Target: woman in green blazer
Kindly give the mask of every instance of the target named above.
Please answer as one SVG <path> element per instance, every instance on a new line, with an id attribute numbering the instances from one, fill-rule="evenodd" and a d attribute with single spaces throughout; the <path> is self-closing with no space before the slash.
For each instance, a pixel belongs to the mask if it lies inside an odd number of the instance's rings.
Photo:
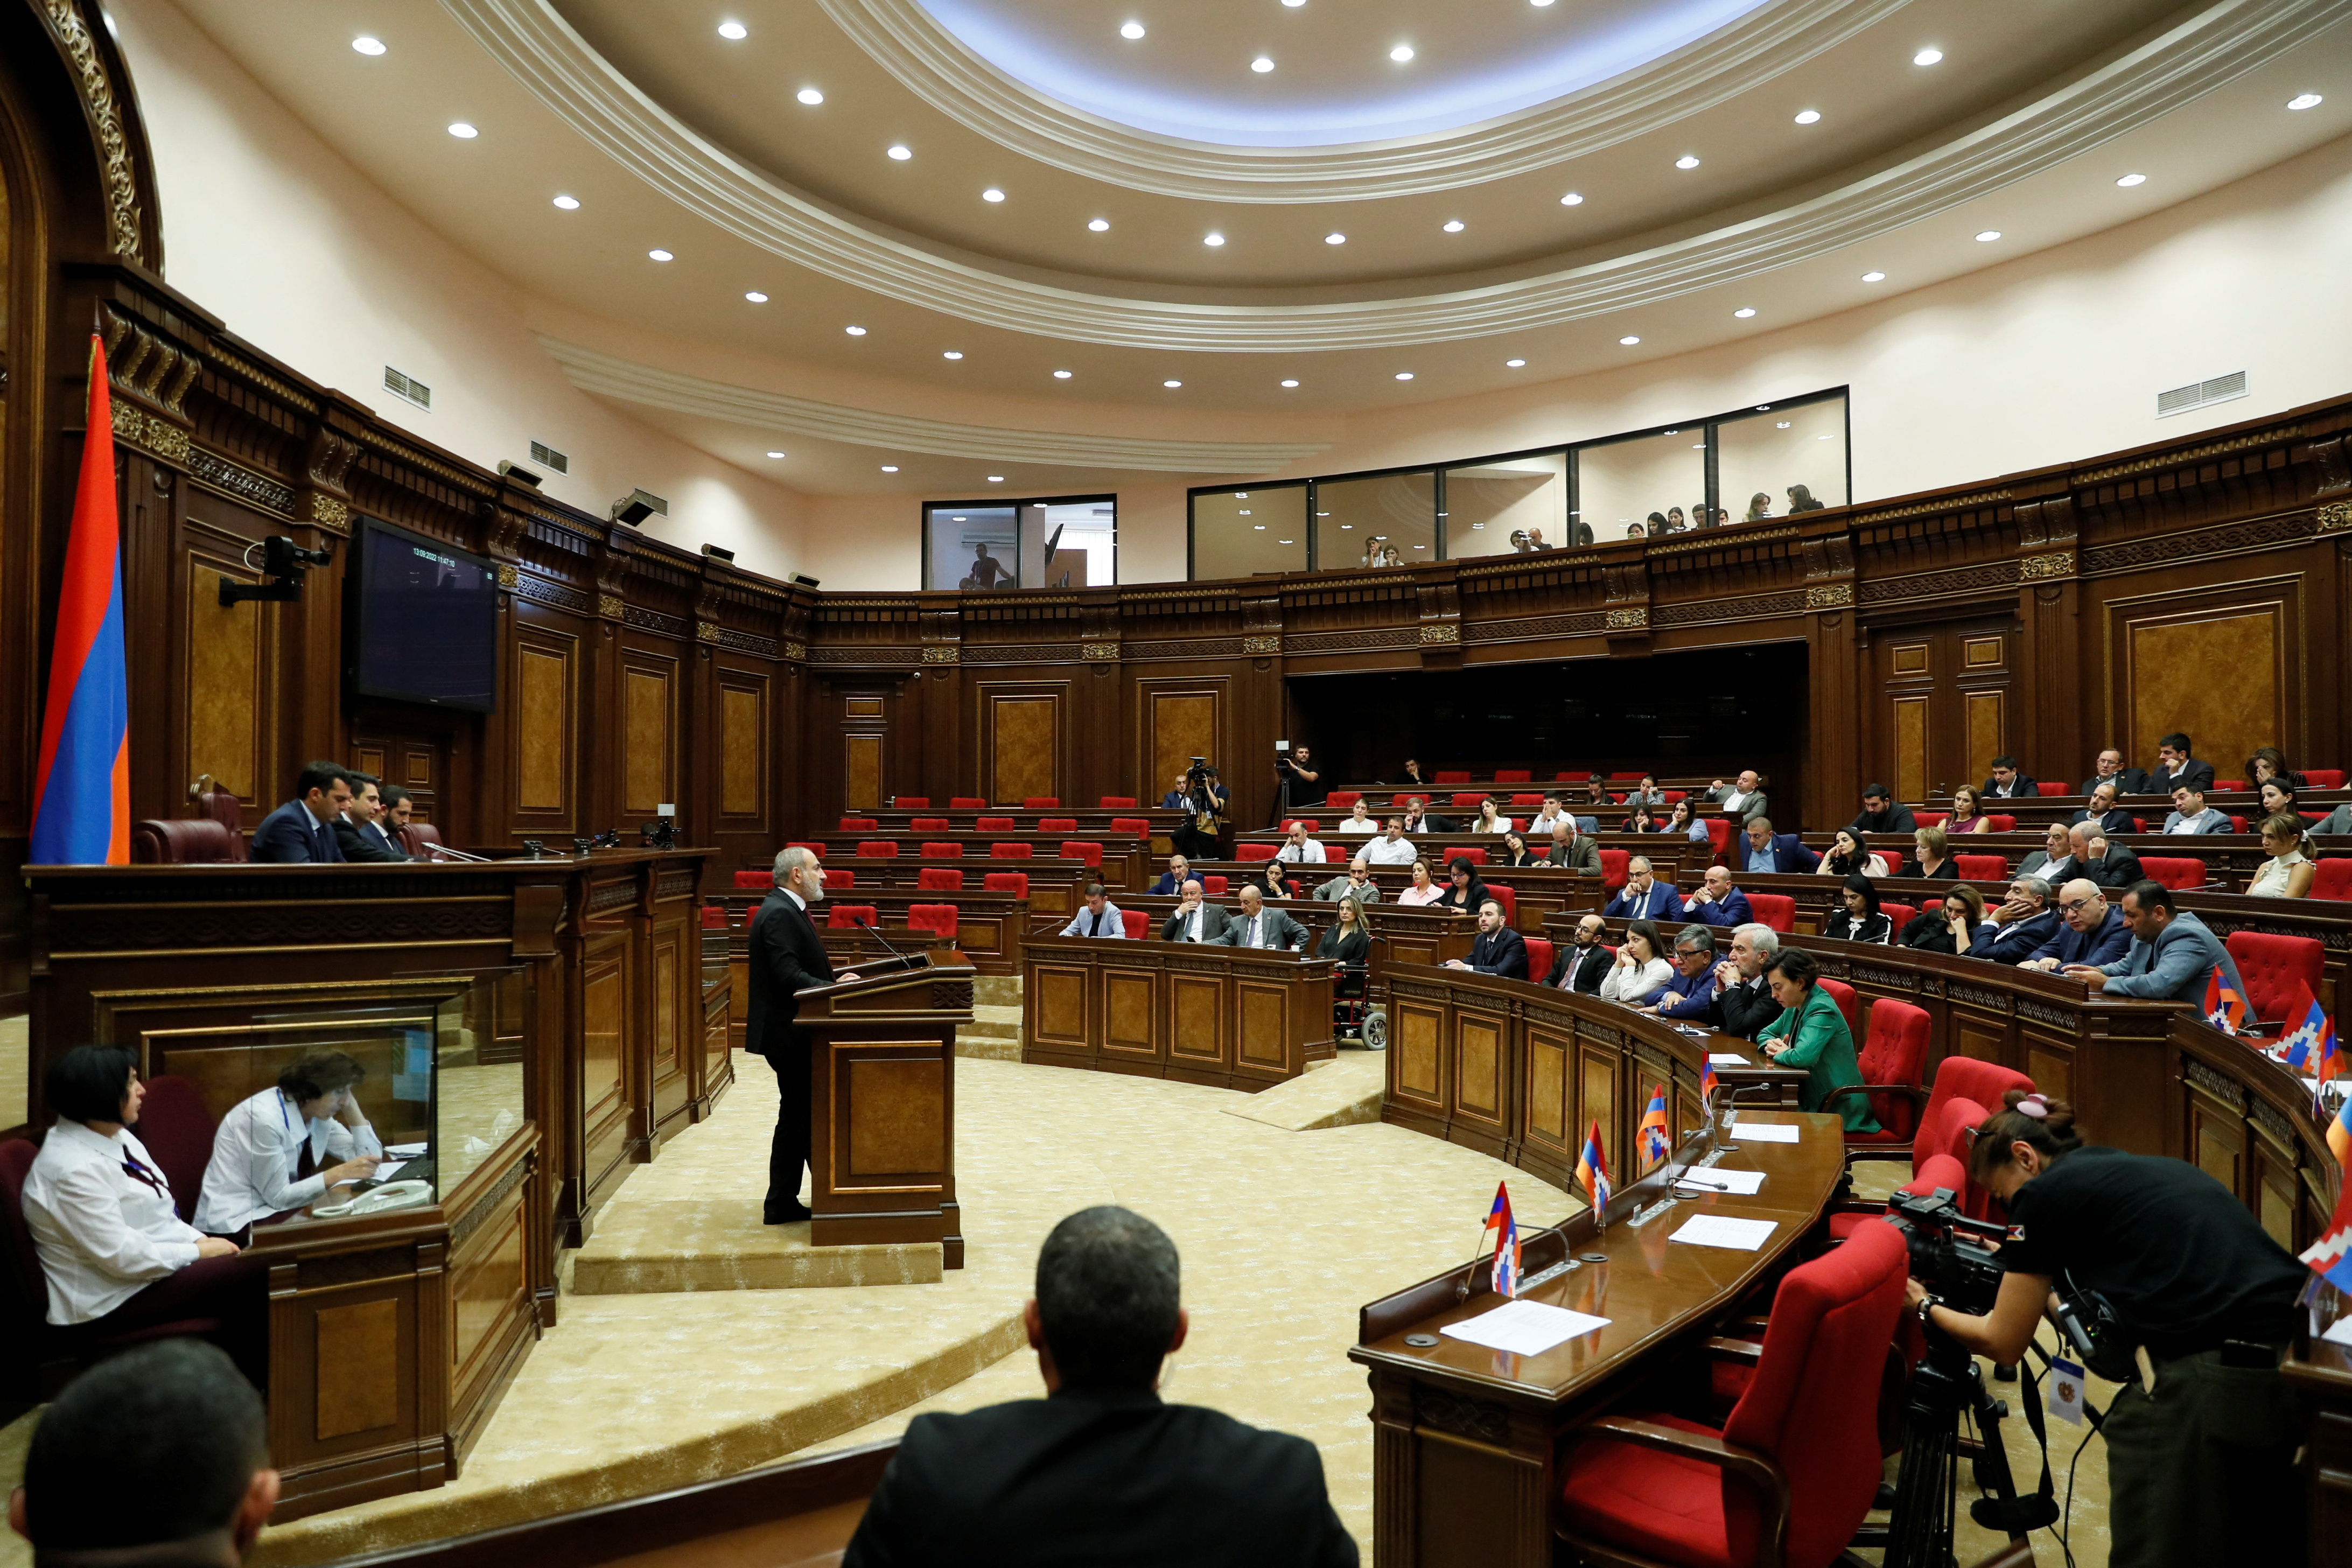
<path id="1" fill-rule="evenodd" d="M 1768 985 L 1785 1011 L 1758 1036 L 1758 1043 L 1774 1066 L 1807 1068 L 1810 1079 L 1799 1096 L 1801 1110 L 1820 1111 L 1834 1089 L 1863 1083 L 1854 1045 L 1843 1016 L 1834 1000 L 1818 984 L 1819 969 L 1810 953 L 1783 947 L 1768 970 Z M 1840 1111 L 1847 1132 L 1872 1132 L 1879 1130 L 1864 1095 L 1839 1096 Z"/>

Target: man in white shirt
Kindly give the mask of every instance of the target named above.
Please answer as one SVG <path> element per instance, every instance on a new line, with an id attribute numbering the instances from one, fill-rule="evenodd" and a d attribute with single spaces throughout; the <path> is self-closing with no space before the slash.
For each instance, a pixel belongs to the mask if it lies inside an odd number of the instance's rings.
<path id="1" fill-rule="evenodd" d="M 1085 887 L 1085 905 L 1057 934 L 1066 937 L 1125 939 L 1125 932 L 1122 912 L 1108 901 L 1103 885 L 1090 882 Z"/>
<path id="2" fill-rule="evenodd" d="M 256 1220 L 312 1203 L 335 1185 L 373 1175 L 384 1150 L 358 1101 L 355 1089 L 364 1071 L 346 1052 L 320 1051 L 309 1053 L 280 1073 L 277 1084 L 231 1107 L 217 1128 L 194 1221 L 199 1231 L 236 1239 Z"/>
<path id="3" fill-rule="evenodd" d="M 1286 841 L 1276 853 L 1276 860 L 1288 863 L 1315 864 L 1327 863 L 1326 848 L 1321 842 L 1308 837 L 1304 822 L 1294 820 L 1290 826 Z"/>
<path id="4" fill-rule="evenodd" d="M 2199 836 L 2231 832 L 2231 826 L 2228 816 L 2205 806 L 2203 792 L 2192 786 L 2184 785 L 2173 792 L 2174 809 L 2168 816 L 2162 830 L 2165 835 Z"/>
<path id="5" fill-rule="evenodd" d="M 1183 883 L 1180 907 L 1163 922 L 1159 938 L 1163 941 L 1200 943 L 1223 942 L 1231 920 L 1223 907 L 1205 902 L 1202 882 L 1198 879 L 1189 879 Z"/>
<path id="6" fill-rule="evenodd" d="M 1362 852 L 1363 858 L 1371 865 L 1409 866 L 1419 857 L 1414 845 L 1405 837 L 1402 817 L 1391 817 L 1388 821 L 1383 836 L 1367 845 Z"/>
<path id="7" fill-rule="evenodd" d="M 1562 800 L 1556 791 L 1544 795 L 1540 811 L 1528 825 L 1525 836 L 1528 842 L 1533 843 L 1539 837 L 1549 838 L 1557 826 L 1563 822 L 1573 821 L 1564 812 Z"/>

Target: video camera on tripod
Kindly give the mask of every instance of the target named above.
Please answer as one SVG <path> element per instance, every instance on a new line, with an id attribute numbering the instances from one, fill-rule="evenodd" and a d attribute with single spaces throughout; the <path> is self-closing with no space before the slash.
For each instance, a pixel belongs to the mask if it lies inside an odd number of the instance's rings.
<path id="1" fill-rule="evenodd" d="M 1910 1258 L 1909 1272 L 1955 1310 L 1978 1316 L 1990 1313 L 2004 1276 L 1992 1249 L 1971 1238 L 2000 1239 L 2003 1227 L 1967 1217 L 1960 1211 L 1951 1189 L 1938 1188 L 1929 1194 L 1897 1193 L 1890 1199 L 1888 1219 L 1904 1234 Z"/>

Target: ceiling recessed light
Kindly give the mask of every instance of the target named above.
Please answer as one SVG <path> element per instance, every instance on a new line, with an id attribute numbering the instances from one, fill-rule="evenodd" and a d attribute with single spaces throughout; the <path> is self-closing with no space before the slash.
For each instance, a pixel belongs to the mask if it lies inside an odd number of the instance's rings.
<path id="1" fill-rule="evenodd" d="M 770 450 L 766 452 L 766 457 L 772 459 L 781 459 L 786 456 L 785 452 L 779 450 Z"/>
<path id="2" fill-rule="evenodd" d="M 1394 379 L 1401 382 L 1409 381 L 1414 379 L 1413 373 L 1408 372 L 1395 373 Z"/>
<path id="3" fill-rule="evenodd" d="M 814 106 L 820 105 L 824 102 L 824 94 L 819 89 L 813 87 L 800 89 L 796 95 L 798 101 L 805 105 Z"/>
<path id="4" fill-rule="evenodd" d="M 2302 110 L 2315 107 L 2324 101 L 2323 95 L 2306 92 L 2298 95 L 2288 101 L 2285 107 L 2291 110 Z"/>
<path id="5" fill-rule="evenodd" d="M 965 355 L 960 351 L 946 351 L 942 353 L 944 359 L 951 361 L 961 361 Z"/>
<path id="6" fill-rule="evenodd" d="M 1238 515 L 1246 516 L 1254 515 L 1254 509 L 1239 509 Z"/>
<path id="7" fill-rule="evenodd" d="M 1808 109 L 1794 115 L 1794 122 L 1800 125 L 1811 125 L 1819 122 L 1822 116 L 1818 110 Z"/>
<path id="8" fill-rule="evenodd" d="M 1988 243 L 1997 241 L 2002 237 L 2002 232 L 1997 229 L 1985 229 L 1975 234 L 1974 237 L 1978 242 Z"/>
<path id="9" fill-rule="evenodd" d="M 741 22 L 730 19 L 720 23 L 716 29 L 721 37 L 730 40 L 739 41 L 748 37 L 748 28 Z"/>
<path id="10" fill-rule="evenodd" d="M 1066 369 L 1056 369 L 1052 374 L 1055 379 L 1070 379 L 1074 373 Z"/>
<path id="11" fill-rule="evenodd" d="M 1005 193 L 998 188 L 992 187 L 982 190 L 982 200 L 991 203 L 1003 203 L 1005 199 Z"/>
<path id="12" fill-rule="evenodd" d="M 1130 40 L 1140 39 L 1146 36 L 1146 28 L 1139 21 L 1130 20 L 1121 26 L 1119 32 L 1122 37 Z"/>
<path id="13" fill-rule="evenodd" d="M 1505 361 L 1507 368 L 1523 368 L 1528 363 L 1519 357 Z"/>
<path id="14" fill-rule="evenodd" d="M 1924 67 L 1932 66 L 1941 61 L 1944 57 L 1941 50 L 1932 47 L 1920 49 L 1913 58 L 1913 63 L 1916 66 Z"/>
<path id="15" fill-rule="evenodd" d="M 910 149 L 902 144 L 894 144 L 887 149 L 887 155 L 894 161 L 906 161 L 910 159 L 912 155 Z"/>
<path id="16" fill-rule="evenodd" d="M 1685 154 L 1675 160 L 1675 165 L 1677 169 L 1687 170 L 1700 166 L 1700 159 L 1695 155 Z"/>
<path id="17" fill-rule="evenodd" d="M 1538 8 L 1548 7 L 1554 3 L 1554 0 L 1529 0 L 1530 5 Z"/>
<path id="18" fill-rule="evenodd" d="M 852 324 L 845 327 L 845 334 L 855 337 L 866 335 L 868 330 L 860 325 Z"/>
<path id="19" fill-rule="evenodd" d="M 1391 60 L 1400 63 L 1410 61 L 1415 57 L 1415 51 L 1410 45 L 1401 44 L 1390 50 Z"/>
<path id="20" fill-rule="evenodd" d="M 1282 4 L 1288 8 L 1297 8 L 1302 7 L 1307 0 L 1282 0 Z"/>
<path id="21" fill-rule="evenodd" d="M 2120 177 L 2115 182 L 2117 186 L 2126 188 L 2134 187 L 2145 183 L 2147 177 L 2144 174 L 2133 173 Z"/>
<path id="22" fill-rule="evenodd" d="M 1275 70 L 1275 62 L 1269 58 L 1261 56 L 1252 60 L 1249 68 L 1255 72 L 1262 74 Z"/>
<path id="23" fill-rule="evenodd" d="M 566 194 L 559 194 L 552 198 L 552 205 L 560 209 L 567 211 L 576 210 L 582 205 L 578 198 Z"/>
<path id="24" fill-rule="evenodd" d="M 987 482 L 993 483 L 1000 483 L 1004 482 L 1005 476 L 996 475 L 986 476 Z"/>
<path id="25" fill-rule="evenodd" d="M 1220 247 L 1225 244 L 1224 237 L 1220 233 L 1213 232 L 1203 237 L 1203 244 L 1212 247 Z"/>
<path id="26" fill-rule="evenodd" d="M 1171 389 L 1180 388 L 1182 384 L 1181 380 L 1172 379 L 1163 380 L 1163 387 Z"/>
<path id="27" fill-rule="evenodd" d="M 470 123 L 463 121 L 450 123 L 447 129 L 448 134 L 461 140 L 469 140 L 477 138 L 479 133 L 478 129 Z"/>
<path id="28" fill-rule="evenodd" d="M 1345 244 L 1348 237 L 1343 233 L 1334 232 L 1325 237 L 1325 244 L 1331 246 L 1337 246 Z"/>
<path id="29" fill-rule="evenodd" d="M 1784 429 L 1791 427 L 1791 421 L 1780 421 L 1776 423 L 1776 428 Z"/>
<path id="30" fill-rule="evenodd" d="M 1087 226 L 1090 231 L 1098 233 L 1108 231 L 1111 226 L 1108 219 L 1097 217 L 1089 221 Z"/>
<path id="31" fill-rule="evenodd" d="M 1284 379 L 1279 384 L 1281 387 L 1287 389 L 1294 389 L 1299 386 L 1300 383 L 1296 379 Z"/>
<path id="32" fill-rule="evenodd" d="M 1637 335 L 1627 335 L 1622 337 L 1618 340 L 1621 346 L 1633 346 L 1639 344 L 1642 340 Z"/>
<path id="33" fill-rule="evenodd" d="M 1267 525 L 1252 524 L 1254 531 L 1266 531 Z"/>
<path id="34" fill-rule="evenodd" d="M 770 297 L 764 292 L 754 290 L 745 292 L 744 297 L 747 301 L 757 304 L 767 303 Z"/>
<path id="35" fill-rule="evenodd" d="M 1747 319 L 1753 318 L 1757 313 L 1754 307 L 1744 307 L 1737 310 L 1733 313 L 1737 319 Z"/>
<path id="36" fill-rule="evenodd" d="M 1456 219 L 1448 221 L 1442 226 L 1444 233 L 1458 233 L 1463 231 L 1465 226 L 1461 220 Z"/>
<path id="37" fill-rule="evenodd" d="M 649 250 L 647 254 L 649 258 L 656 262 L 667 262 L 675 258 L 673 254 L 666 249 L 656 247 Z"/>
<path id="38" fill-rule="evenodd" d="M 1570 192 L 1564 195 L 1560 199 L 1560 205 L 1568 206 L 1581 205 L 1585 199 L 1580 193 Z"/>
<path id="39" fill-rule="evenodd" d="M 371 36 L 362 35 L 354 38 L 352 44 L 353 50 L 365 56 L 375 57 L 384 55 L 387 47 L 380 39 Z"/>
<path id="40" fill-rule="evenodd" d="M 1861 280 L 1866 283 L 1874 283 L 1885 280 L 1886 275 L 1883 271 L 1874 270 L 1861 275 Z"/>

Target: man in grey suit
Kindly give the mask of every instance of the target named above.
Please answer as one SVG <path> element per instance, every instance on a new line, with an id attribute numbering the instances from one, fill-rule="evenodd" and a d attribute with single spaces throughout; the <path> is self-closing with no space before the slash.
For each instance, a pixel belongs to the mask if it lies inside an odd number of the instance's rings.
<path id="1" fill-rule="evenodd" d="M 1766 816 L 1768 801 L 1766 793 L 1760 789 L 1759 774 L 1753 769 L 1742 771 L 1731 784 L 1719 780 L 1706 792 L 1705 799 L 1722 805 L 1727 815 L 1737 815 L 1743 823 Z"/>
<path id="2" fill-rule="evenodd" d="M 1185 879 L 1181 887 L 1181 901 L 1178 909 L 1163 922 L 1159 935 L 1161 941 L 1202 943 L 1223 943 L 1229 923 L 1229 916 L 1223 907 L 1205 902 L 1202 881 L 1196 878 Z"/>
<path id="3" fill-rule="evenodd" d="M 1312 896 L 1317 901 L 1335 902 L 1343 898 L 1353 898 L 1363 903 L 1380 901 L 1379 887 L 1370 879 L 1368 861 L 1360 852 L 1350 862 L 1347 871 L 1328 879 L 1313 889 Z"/>
<path id="4" fill-rule="evenodd" d="M 2153 880 L 2139 880 L 2125 891 L 2121 912 L 2135 939 L 2123 959 L 2096 967 L 2071 966 L 2063 973 L 2105 994 L 2201 1004 L 2214 966 L 2219 963 L 2226 982 L 2244 996 L 2244 985 L 2224 944 L 2194 913 L 2174 910 L 2168 890 Z"/>
<path id="5" fill-rule="evenodd" d="M 2197 836 L 2230 833 L 2232 829 L 2228 816 L 2206 806 L 2202 791 L 2184 784 L 2173 792 L 2174 809 L 2168 817 L 2161 830 L 2166 835 Z"/>
<path id="6" fill-rule="evenodd" d="M 1590 875 L 1601 875 L 1602 870 L 1597 841 L 1581 831 L 1576 818 L 1562 818 L 1551 828 L 1552 844 L 1546 857 L 1547 863 Z"/>
<path id="7" fill-rule="evenodd" d="M 1265 908 L 1260 892 L 1254 885 L 1245 885 L 1239 890 L 1240 910 L 1231 920 L 1221 941 L 1227 946 L 1294 950 L 1303 949 L 1309 934 L 1284 910 Z"/>

